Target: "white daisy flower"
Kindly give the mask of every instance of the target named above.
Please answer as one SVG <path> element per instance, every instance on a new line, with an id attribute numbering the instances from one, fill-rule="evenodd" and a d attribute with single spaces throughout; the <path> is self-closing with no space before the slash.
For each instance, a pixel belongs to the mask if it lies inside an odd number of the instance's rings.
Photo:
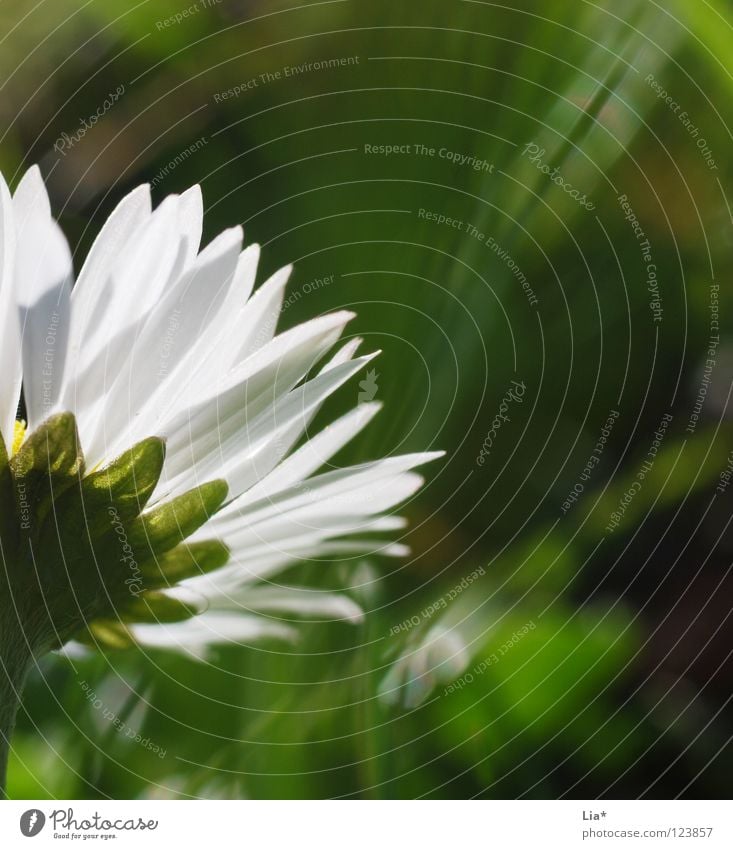
<path id="1" fill-rule="evenodd" d="M 95 241 L 74 283 L 70 248 L 53 217 L 39 169 L 32 167 L 12 195 L 0 175 L 0 539 L 6 575 L 0 618 L 14 615 L 34 653 L 75 640 L 121 647 L 132 642 L 201 654 L 213 643 L 292 635 L 288 620 L 301 615 L 358 620 L 360 609 L 347 596 L 278 585 L 274 576 L 296 561 L 373 552 L 399 556 L 405 549 L 383 538 L 404 525 L 388 511 L 415 493 L 424 480 L 411 469 L 441 454 L 419 453 L 318 473 L 323 466 L 374 417 L 380 405 L 365 402 L 295 449 L 324 400 L 365 367 L 372 356 L 356 357 L 357 339 L 331 353 L 353 314 L 345 311 L 324 315 L 276 336 L 276 324 L 290 267 L 278 271 L 253 293 L 260 248 L 254 245 L 242 250 L 242 228 L 232 227 L 199 251 L 203 213 L 199 187 L 166 198 L 153 212 L 148 186 L 137 187 L 118 204 Z M 21 391 L 25 422 L 17 419 Z"/>

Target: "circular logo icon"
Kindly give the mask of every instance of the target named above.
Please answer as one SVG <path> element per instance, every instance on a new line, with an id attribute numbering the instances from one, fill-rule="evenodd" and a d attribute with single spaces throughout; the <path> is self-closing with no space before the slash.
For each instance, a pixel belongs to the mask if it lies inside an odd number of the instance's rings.
<path id="1" fill-rule="evenodd" d="M 22 834 L 27 837 L 33 837 L 40 833 L 45 824 L 45 816 L 42 811 L 35 809 L 30 809 L 22 814 L 20 821 L 20 829 Z"/>

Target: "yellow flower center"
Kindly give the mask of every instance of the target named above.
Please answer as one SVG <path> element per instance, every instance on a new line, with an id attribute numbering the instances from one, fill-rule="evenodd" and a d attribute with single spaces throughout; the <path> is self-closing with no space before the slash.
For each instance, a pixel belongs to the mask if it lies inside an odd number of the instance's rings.
<path id="1" fill-rule="evenodd" d="M 14 432 L 11 450 L 11 456 L 15 455 L 18 452 L 22 445 L 26 434 L 26 423 L 22 421 L 16 420 L 14 424 Z"/>

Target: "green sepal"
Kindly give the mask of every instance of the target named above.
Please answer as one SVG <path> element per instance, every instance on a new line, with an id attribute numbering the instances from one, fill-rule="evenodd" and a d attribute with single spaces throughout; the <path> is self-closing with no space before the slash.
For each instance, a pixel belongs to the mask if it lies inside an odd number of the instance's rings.
<path id="1" fill-rule="evenodd" d="M 187 603 L 171 597 L 162 592 L 148 591 L 120 606 L 116 612 L 125 622 L 150 623 L 172 623 L 187 620 L 199 614 L 202 610 Z"/>
<path id="2" fill-rule="evenodd" d="M 120 520 L 128 521 L 141 513 L 147 504 L 157 485 L 162 471 L 166 453 L 164 440 L 152 436 L 138 443 L 104 468 L 90 475 L 84 480 L 83 487 L 85 502 L 94 508 L 99 505 L 114 506 Z"/>
<path id="3" fill-rule="evenodd" d="M 213 516 L 223 504 L 228 494 L 228 486 L 224 480 L 216 480 L 200 486 L 140 516 L 130 524 L 128 535 L 130 544 L 137 553 L 139 562 L 154 559 L 173 548 L 193 533 Z"/>
<path id="4" fill-rule="evenodd" d="M 42 530 L 41 545 L 60 546 L 65 555 L 73 559 L 77 552 L 88 553 L 89 545 L 111 530 L 114 522 L 128 522 L 140 514 L 149 500 L 158 482 L 165 457 L 165 445 L 162 439 L 149 438 L 135 445 L 103 469 L 89 475 L 56 502 L 53 516 L 49 517 Z"/>
<path id="5" fill-rule="evenodd" d="M 50 509 L 52 502 L 58 498 L 75 483 L 79 481 L 84 472 L 84 461 L 77 430 L 75 418 L 72 413 L 62 413 L 50 417 L 31 433 L 18 451 L 9 461 L 15 481 L 16 497 L 22 528 L 31 531 L 38 529 Z"/>
<path id="6" fill-rule="evenodd" d="M 99 619 L 90 623 L 87 629 L 74 635 L 74 640 L 93 648 L 128 649 L 136 644 L 134 639 L 125 625 L 121 622 L 111 619 Z"/>
<path id="7" fill-rule="evenodd" d="M 190 544 L 182 543 L 158 558 L 149 560 L 139 566 L 145 586 L 151 589 L 157 589 L 171 586 L 185 579 L 210 572 L 222 567 L 229 561 L 230 549 L 222 542 L 214 540 Z"/>
<path id="8" fill-rule="evenodd" d="M 98 582 L 97 571 L 104 573 L 106 564 L 120 560 L 119 543 L 114 531 L 139 515 L 149 500 L 158 482 L 165 458 L 165 442 L 154 437 L 139 442 L 107 466 L 80 481 L 55 502 L 53 513 L 48 516 L 41 529 L 38 547 L 44 554 L 44 570 L 48 580 L 55 582 L 68 573 L 78 572 L 79 564 L 85 564 L 89 579 Z"/>
<path id="9" fill-rule="evenodd" d="M 38 645 L 58 645 L 74 637 L 85 644 L 120 649 L 136 644 L 127 622 L 181 622 L 200 613 L 198 608 L 160 592 L 185 579 L 220 568 L 229 560 L 229 548 L 217 541 L 181 544 L 224 505 L 229 490 L 224 480 L 211 481 L 143 513 L 159 482 L 165 458 L 165 441 L 154 437 L 141 441 L 107 466 L 85 477 L 84 460 L 73 414 L 65 413 L 51 417 L 28 436 L 12 458 L 0 437 L 0 542 L 13 567 L 12 587 L 27 603 L 27 618 L 38 634 Z"/>

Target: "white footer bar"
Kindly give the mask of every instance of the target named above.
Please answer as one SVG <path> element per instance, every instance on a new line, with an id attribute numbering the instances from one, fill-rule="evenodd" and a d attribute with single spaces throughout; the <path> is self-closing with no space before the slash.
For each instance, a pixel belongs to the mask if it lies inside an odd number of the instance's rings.
<path id="1" fill-rule="evenodd" d="M 115 847 L 140 846 L 200 846 L 210 849 L 233 846 L 257 849 L 417 849 L 473 849 L 555 847 L 627 846 L 726 849 L 733 847 L 733 812 L 729 802 L 691 801 L 584 801 L 324 801 L 320 802 L 236 801 L 22 801 L 0 802 L 0 847 L 107 843 Z"/>

